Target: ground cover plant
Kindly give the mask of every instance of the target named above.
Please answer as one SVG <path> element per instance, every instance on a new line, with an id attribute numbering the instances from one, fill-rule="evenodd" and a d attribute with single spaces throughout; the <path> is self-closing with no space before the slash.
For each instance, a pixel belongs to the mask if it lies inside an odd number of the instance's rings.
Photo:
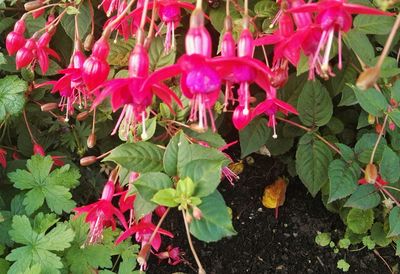
<path id="1" fill-rule="evenodd" d="M 393 270 L 376 249 L 386 247 L 394 257 L 400 254 L 400 104 L 399 33 L 400 18 L 397 1 L 361 1 L 325 0 L 305 3 L 301 0 L 219 1 L 144 0 L 0 1 L 0 127 L 1 131 L 0 156 L 0 273 L 140 273 L 148 270 L 157 273 L 157 260 L 174 266 L 188 262 L 181 246 L 164 243 L 178 232 L 164 227 L 179 218 L 196 273 L 207 272 L 193 238 L 208 243 L 238 236 L 233 224 L 234 212 L 226 203 L 220 191 L 230 187 L 234 191 L 244 167 L 253 165 L 251 154 L 257 152 L 283 166 L 285 171 L 275 177 L 260 196 L 263 206 L 275 209 L 274 218 L 279 220 L 287 189 L 299 178 L 311 196 L 321 198 L 326 209 L 338 215 L 345 227 L 338 239 L 331 239 L 331 231 L 324 231 L 314 237 L 317 245 L 331 247 L 333 254 L 351 248 L 373 250 Z M 348 271 L 351 266 L 343 257 L 337 261 L 337 269 Z M 232 156 L 240 148 L 240 155 Z"/>

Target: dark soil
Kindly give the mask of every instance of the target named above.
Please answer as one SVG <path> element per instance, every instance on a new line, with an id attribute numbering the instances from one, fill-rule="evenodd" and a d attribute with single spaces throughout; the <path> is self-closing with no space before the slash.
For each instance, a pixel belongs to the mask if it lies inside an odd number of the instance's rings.
<path id="1" fill-rule="evenodd" d="M 326 210 L 319 197 L 312 198 L 300 181 L 292 179 L 288 187 L 285 204 L 280 208 L 278 221 L 274 217 L 274 210 L 262 207 L 261 199 L 265 186 L 271 183 L 279 176 L 284 174 L 283 166 L 277 162 L 265 156 L 253 155 L 255 162 L 252 166 L 245 165 L 245 171 L 240 175 L 241 179 L 233 187 L 227 182 L 223 182 L 219 189 L 233 213 L 233 222 L 238 234 L 215 243 L 205 243 L 194 240 L 194 244 L 207 273 L 224 274 L 236 273 L 240 274 L 251 273 L 257 274 L 270 273 L 344 273 L 336 268 L 337 260 L 344 258 L 351 266 L 348 273 L 390 273 L 383 261 L 371 251 L 365 249 L 357 252 L 341 251 L 336 255 L 331 247 L 320 247 L 314 241 L 317 231 L 332 233 L 332 238 L 336 243 L 343 234 L 344 226 L 338 215 L 332 214 Z M 182 273 L 196 273 L 196 264 L 188 246 L 182 219 L 180 213 L 175 210 L 167 219 L 163 227 L 173 232 L 176 237 L 172 240 L 164 238 L 163 246 L 170 245 L 178 246 L 186 253 L 185 259 L 189 262 L 170 267 L 166 262 L 158 263 L 154 256 L 150 260 L 147 274 Z M 390 248 L 378 250 L 384 259 L 392 266 L 397 262 Z"/>

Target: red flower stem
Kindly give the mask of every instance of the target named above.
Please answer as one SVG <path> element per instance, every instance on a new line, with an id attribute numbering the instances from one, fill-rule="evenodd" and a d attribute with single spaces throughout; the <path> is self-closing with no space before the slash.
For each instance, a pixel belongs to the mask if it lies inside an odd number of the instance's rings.
<path id="1" fill-rule="evenodd" d="M 198 267 L 198 274 L 206 274 L 206 273 L 202 265 L 196 252 L 191 238 L 189 229 L 188 224 L 186 219 L 186 215 L 185 210 L 182 210 L 182 213 L 185 226 L 187 236 L 190 248 L 195 259 L 196 263 Z"/>
<path id="2" fill-rule="evenodd" d="M 91 32 L 92 36 L 94 33 L 94 29 L 95 25 L 94 20 L 94 10 L 92 5 L 92 1 L 90 0 L 88 0 L 89 10 L 91 18 Z"/>
<path id="3" fill-rule="evenodd" d="M 381 54 L 375 66 L 375 67 L 380 69 L 384 61 L 384 60 L 388 53 L 391 45 L 395 36 L 400 25 L 400 13 L 399 13 L 396 18 L 396 20 L 392 28 L 388 38 L 386 41 L 385 45 Z"/>
<path id="4" fill-rule="evenodd" d="M 32 142 L 34 143 L 38 143 L 37 142 L 35 139 L 34 135 L 33 135 L 27 119 L 25 110 L 23 110 L 23 116 L 26 126 Z"/>
<path id="5" fill-rule="evenodd" d="M 101 159 L 109 155 L 112 151 L 113 150 L 110 150 L 96 157 L 97 160 Z"/>
<path id="6" fill-rule="evenodd" d="M 156 4 L 157 2 L 156 0 L 152 2 L 154 3 L 153 4 L 152 9 L 151 21 L 147 37 L 145 42 L 146 48 L 148 48 L 150 47 L 150 43 L 153 37 L 154 37 L 155 21 L 157 13 L 157 8 Z"/>
<path id="7" fill-rule="evenodd" d="M 103 30 L 102 37 L 108 39 L 114 26 L 119 23 L 130 10 L 135 1 L 136 0 L 131 0 L 128 4 L 126 8 L 121 12 L 117 18 L 116 18 Z"/>
<path id="8" fill-rule="evenodd" d="M 383 186 L 382 186 L 378 189 L 387 195 L 387 197 L 388 195 L 390 199 L 393 200 L 394 203 L 399 207 L 400 207 L 400 203 L 387 189 Z"/>
<path id="9" fill-rule="evenodd" d="M 91 133 L 94 134 L 95 132 L 96 115 L 96 108 L 94 108 L 93 113 L 92 128 L 92 129 Z"/>
<path id="10" fill-rule="evenodd" d="M 369 163 L 372 164 L 373 164 L 374 157 L 378 146 L 385 130 L 386 125 L 388 117 L 388 114 L 386 114 L 384 118 L 384 121 L 380 132 L 379 133 L 378 137 L 375 144 L 372 152 L 371 155 Z"/>
<path id="11" fill-rule="evenodd" d="M 61 21 L 61 20 L 66 13 L 67 11 L 67 9 L 65 9 L 56 17 L 57 18 L 48 25 L 40 29 L 34 33 L 34 36 L 39 33 L 47 29 L 49 29 L 57 26 Z"/>
<path id="12" fill-rule="evenodd" d="M 142 11 L 140 24 L 139 29 L 141 29 L 143 32 L 145 24 L 147 15 L 147 11 L 149 2 L 149 0 L 144 0 L 143 9 Z"/>
<path id="13" fill-rule="evenodd" d="M 342 154 L 340 150 L 333 144 L 320 135 L 314 132 L 313 133 L 315 137 L 316 137 L 323 142 L 328 146 L 334 151 L 340 155 L 342 156 Z M 293 121 L 278 117 L 275 117 L 279 120 L 302 129 L 308 132 L 312 132 L 313 130 L 297 123 Z"/>
<path id="14" fill-rule="evenodd" d="M 51 4 L 45 5 L 36 9 L 28 11 L 29 12 L 25 12 L 21 18 L 23 21 L 26 17 L 26 16 L 32 13 L 37 12 L 44 9 L 51 7 L 58 6 L 61 4 L 59 3 L 53 3 L 55 4 Z M 62 5 L 69 6 L 73 4 L 69 4 L 66 3 Z"/>

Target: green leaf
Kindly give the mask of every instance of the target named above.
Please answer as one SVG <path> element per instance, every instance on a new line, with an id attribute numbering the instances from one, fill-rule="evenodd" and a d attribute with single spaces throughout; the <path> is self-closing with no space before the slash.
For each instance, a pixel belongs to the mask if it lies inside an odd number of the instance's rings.
<path id="1" fill-rule="evenodd" d="M 158 206 L 155 202 L 146 200 L 138 193 L 136 196 L 134 203 L 134 212 L 136 220 L 140 220 L 142 218 L 146 215 L 152 212 Z"/>
<path id="2" fill-rule="evenodd" d="M 329 197 L 328 202 L 330 203 L 338 199 L 346 197 L 354 192 L 357 188 L 357 182 L 359 177 L 360 171 L 360 167 L 354 162 L 350 164 L 338 159 L 333 161 L 329 165 L 328 175 L 329 179 Z"/>
<path id="3" fill-rule="evenodd" d="M 360 14 L 356 16 L 353 22 L 354 28 L 356 30 L 363 33 L 368 34 L 378 34 L 382 35 L 389 34 L 390 31 L 394 23 L 395 19 L 394 17 L 386 16 L 373 16 Z"/>
<path id="4" fill-rule="evenodd" d="M 389 113 L 388 111 L 388 115 L 391 121 L 398 127 L 400 127 L 400 110 L 396 108 L 394 109 L 392 109 Z"/>
<path id="5" fill-rule="evenodd" d="M 318 233 L 315 238 L 315 244 L 316 242 L 319 246 L 324 247 L 329 245 L 331 241 L 331 234 L 329 233 Z"/>
<path id="6" fill-rule="evenodd" d="M 384 149 L 382 155 L 382 159 L 380 163 L 380 168 L 379 170 L 382 177 L 385 181 L 392 183 L 394 183 L 398 181 L 400 177 L 400 168 L 399 170 L 400 162 L 399 158 L 397 155 L 392 149 L 387 146 L 384 146 Z"/>
<path id="7" fill-rule="evenodd" d="M 372 240 L 371 236 L 365 236 L 362 238 L 362 242 L 364 246 L 366 246 L 369 250 L 373 250 L 374 249 L 376 245 L 374 241 Z"/>
<path id="8" fill-rule="evenodd" d="M 19 169 L 14 172 L 8 174 L 9 179 L 13 182 L 15 187 L 22 190 L 30 190 L 25 193 L 23 203 L 28 214 L 31 214 L 43 205 L 44 201 L 51 210 L 58 214 L 62 214 L 62 211 L 68 212 L 75 206 L 75 202 L 71 199 L 72 196 L 69 190 L 72 186 L 76 186 L 78 182 L 79 174 L 76 170 L 71 169 L 69 165 L 66 165 L 61 168 L 51 171 L 53 164 L 52 158 L 49 156 L 44 157 L 39 155 L 34 155 L 31 159 L 27 161 L 27 165 L 28 171 Z"/>
<path id="9" fill-rule="evenodd" d="M 337 268 L 343 271 L 343 272 L 347 272 L 349 270 L 350 266 L 351 265 L 347 263 L 344 259 L 340 259 L 337 263 Z"/>
<path id="10" fill-rule="evenodd" d="M 373 133 L 367 133 L 362 135 L 362 136 L 357 142 L 354 148 L 354 150 L 357 156 L 357 159 L 361 162 L 366 164 L 369 163 L 373 148 L 377 140 L 378 136 L 377 134 Z M 378 161 L 378 159 L 381 159 L 384 148 L 387 143 L 385 138 L 382 138 L 377 148 L 374 158 L 374 162 Z"/>
<path id="11" fill-rule="evenodd" d="M 85 37 L 85 36 L 88 31 L 91 24 L 91 18 L 90 14 L 89 5 L 86 1 L 81 5 L 80 6 L 78 16 L 78 29 L 80 37 Z M 74 40 L 75 36 L 75 15 L 65 15 L 67 16 L 63 16 L 61 20 L 61 24 L 64 29 L 66 34 L 73 40 Z"/>
<path id="12" fill-rule="evenodd" d="M 333 108 L 332 101 L 328 92 L 324 86 L 317 80 L 313 81 L 310 81 L 305 84 L 298 99 L 297 108 L 299 115 L 300 120 L 307 126 L 322 126 L 328 123 L 332 116 Z"/>
<path id="13" fill-rule="evenodd" d="M 264 17 L 271 18 L 275 15 L 278 10 L 278 6 L 277 6 L 276 2 L 268 0 L 260 0 L 262 1 L 258 1 L 254 6 L 254 11 L 257 16 L 257 17 L 262 18 L 266 18 Z"/>
<path id="14" fill-rule="evenodd" d="M 164 169 L 168 175 L 173 176 L 177 175 L 178 171 L 177 170 L 178 162 L 179 150 L 183 156 L 183 152 L 190 150 L 189 149 L 189 144 L 181 130 L 177 134 L 172 137 L 166 148 L 163 159 L 163 163 Z"/>
<path id="15" fill-rule="evenodd" d="M 148 118 L 145 122 L 146 135 L 142 135 L 142 124 L 139 125 L 137 131 L 137 135 L 142 137 L 142 141 L 146 141 L 151 139 L 154 135 L 156 130 L 157 123 L 157 119 L 158 118 L 154 117 L 149 119 Z"/>
<path id="16" fill-rule="evenodd" d="M 217 190 L 214 193 L 206 197 L 202 198 L 202 203 L 198 206 L 202 213 L 202 218 L 198 220 L 194 218 L 190 224 L 190 230 L 191 234 L 195 236 L 199 240 L 207 242 L 212 242 L 220 240 L 221 238 L 236 235 L 236 231 L 234 229 L 232 225 L 232 221 L 230 215 L 223 199 L 221 195 Z"/>
<path id="17" fill-rule="evenodd" d="M 296 170 L 301 180 L 307 188 L 313 197 L 318 193 L 321 188 L 328 180 L 328 166 L 332 159 L 332 154 L 328 147 L 324 143 L 320 141 L 316 141 L 312 139 L 305 143 L 300 143 L 308 135 L 304 135 L 300 141 L 296 154 Z"/>
<path id="18" fill-rule="evenodd" d="M 197 140 L 203 141 L 210 145 L 211 147 L 218 148 L 225 146 L 226 144 L 225 140 L 221 137 L 221 135 L 215 132 L 214 132 L 210 129 L 203 133 L 200 133 L 192 130 L 188 128 L 185 128 L 184 131 L 187 135 Z"/>
<path id="19" fill-rule="evenodd" d="M 22 110 L 25 104 L 25 100 L 24 93 L 27 89 L 27 83 L 16 76 L 6 76 L 0 80 L 0 122 L 7 118 L 8 116 L 15 115 L 19 114 Z"/>
<path id="20" fill-rule="evenodd" d="M 367 209 L 373 208 L 379 205 L 381 201 L 381 198 L 376 189 L 372 184 L 368 184 L 364 185 L 360 185 L 357 189 L 349 198 L 346 202 L 344 206 L 347 207 L 362 209 L 366 210 Z"/>
<path id="21" fill-rule="evenodd" d="M 342 158 L 346 161 L 353 161 L 355 159 L 355 155 L 352 149 L 353 148 L 351 148 L 344 144 L 339 143 L 335 143 L 335 144 L 339 149 L 342 155 Z"/>
<path id="22" fill-rule="evenodd" d="M 196 185 L 195 196 L 200 197 L 208 196 L 215 191 L 221 180 L 221 168 L 222 162 L 220 161 L 200 159 L 192 161 L 186 165 L 184 167 L 181 173 L 181 178 L 187 177 L 191 178 Z"/>
<path id="23" fill-rule="evenodd" d="M 239 131 L 239 136 L 241 151 L 241 159 L 252 153 L 256 151 L 263 145 L 266 143 L 271 133 L 270 127 L 267 127 L 267 120 L 264 118 L 256 118 L 249 123 L 243 130 Z"/>
<path id="24" fill-rule="evenodd" d="M 388 103 L 386 99 L 383 95 L 383 94 L 377 91 L 376 89 L 372 88 L 363 91 L 359 89 L 356 86 L 352 85 L 351 86 L 354 91 L 358 101 L 361 106 L 365 111 L 374 116 L 380 117 L 382 117 L 388 106 Z"/>
<path id="25" fill-rule="evenodd" d="M 347 216 L 347 225 L 354 233 L 361 234 L 366 233 L 372 226 L 374 218 L 374 213 L 372 209 L 364 210 L 356 208 L 352 208 L 349 212 Z"/>
<path id="26" fill-rule="evenodd" d="M 151 45 L 149 49 L 150 69 L 150 70 L 154 71 L 157 69 L 170 65 L 174 64 L 176 56 L 176 49 L 171 49 L 169 53 L 165 53 L 164 40 L 161 36 L 158 36 L 152 40 Z M 171 39 L 175 39 L 175 37 L 171 37 Z"/>
<path id="27" fill-rule="evenodd" d="M 130 39 L 126 41 L 123 39 L 119 39 L 116 44 L 111 40 L 109 41 L 110 47 L 110 52 L 108 56 L 107 61 L 110 65 L 117 66 L 128 66 L 129 58 L 131 52 L 134 47 L 135 43 L 135 39 Z"/>
<path id="28" fill-rule="evenodd" d="M 400 234 L 400 207 L 396 206 L 390 211 L 389 218 L 389 224 L 390 228 L 389 232 L 387 236 L 390 237 L 399 236 Z"/>
<path id="29" fill-rule="evenodd" d="M 173 184 L 173 183 L 170 178 L 170 177 L 163 173 L 157 172 L 151 172 L 147 173 L 143 173 L 139 175 L 141 176 L 135 181 L 134 185 L 137 190 L 140 194 L 145 200 L 150 201 L 156 193 L 160 190 L 167 188 L 171 188 Z"/>
<path id="30" fill-rule="evenodd" d="M 11 274 L 18 274 L 23 273 L 28 268 L 37 265 L 42 269 L 41 273 L 60 273 L 59 269 L 63 267 L 60 257 L 49 251 L 62 251 L 71 246 L 70 244 L 74 237 L 74 232 L 69 228 L 67 224 L 60 223 L 48 233 L 38 233 L 33 230 L 28 218 L 25 216 L 14 216 L 10 235 L 14 241 L 23 245 L 24 246 L 13 249 L 11 253 L 5 258 L 9 261 L 14 262 L 11 267 L 8 273 Z"/>
<path id="31" fill-rule="evenodd" d="M 345 238 L 341 239 L 340 239 L 338 243 L 338 246 L 342 249 L 349 249 L 347 248 L 351 245 L 351 241 L 349 239 Z"/>
<path id="32" fill-rule="evenodd" d="M 388 239 L 386 234 L 387 234 L 384 229 L 384 225 L 382 223 L 378 222 L 375 222 L 371 229 L 371 237 L 374 242 L 378 245 L 382 247 L 385 247 L 389 245 L 392 241 L 392 239 Z"/>
<path id="33" fill-rule="evenodd" d="M 82 274 L 91 273 L 92 270 L 99 267 L 104 268 L 108 268 L 112 267 L 112 262 L 109 249 L 103 245 L 97 244 L 95 245 L 88 245 L 83 248 L 76 245 L 70 248 L 67 252 L 65 257 L 66 261 L 69 266 L 72 273 L 77 274 Z"/>
<path id="34" fill-rule="evenodd" d="M 166 188 L 168 189 L 163 189 L 157 192 L 154 196 L 151 201 L 157 204 L 169 207 L 175 207 L 179 205 L 179 203 L 175 201 L 177 197 L 177 192 L 175 189 L 171 188 Z"/>
<path id="35" fill-rule="evenodd" d="M 345 42 L 347 46 L 353 50 L 361 59 L 365 64 L 371 65 L 372 60 L 375 56 L 373 47 L 367 36 L 365 34 L 353 29 L 343 35 L 344 42 Z"/>
<path id="36" fill-rule="evenodd" d="M 155 172 L 163 170 L 162 158 L 163 160 L 163 150 L 155 145 L 151 143 L 145 142 L 139 142 L 137 143 L 129 143 L 123 144 L 119 146 L 112 150 L 111 154 L 104 159 L 104 161 L 111 161 L 116 163 L 129 170 L 141 173 L 148 172 Z"/>
<path id="37" fill-rule="evenodd" d="M 390 89 L 391 93 L 391 98 L 393 98 L 396 102 L 400 102 L 400 80 L 397 80 Z"/>

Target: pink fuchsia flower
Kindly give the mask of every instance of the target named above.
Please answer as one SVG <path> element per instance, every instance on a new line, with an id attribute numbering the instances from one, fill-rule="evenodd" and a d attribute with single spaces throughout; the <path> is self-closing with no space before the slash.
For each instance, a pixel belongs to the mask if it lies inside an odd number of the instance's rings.
<path id="1" fill-rule="evenodd" d="M 290 113 L 297 115 L 298 115 L 298 113 L 296 109 L 289 104 L 282 101 L 276 98 L 276 96 L 272 96 L 274 97 L 269 98 L 257 105 L 253 111 L 253 118 L 259 115 L 264 114 L 269 117 L 268 118 L 268 126 L 273 128 L 273 138 L 277 138 L 276 127 L 276 115 L 279 110 L 282 113 L 287 116 Z"/>
<path id="2" fill-rule="evenodd" d="M 120 0 L 103 0 L 98 7 L 98 8 L 102 7 L 108 18 L 116 9 L 117 11 L 120 4 Z"/>
<path id="3" fill-rule="evenodd" d="M 107 97 L 111 96 L 111 104 L 114 112 L 123 106 L 122 112 L 112 133 L 115 134 L 121 125 L 125 130 L 124 134 L 126 138 L 133 127 L 135 128 L 139 121 L 142 125 L 142 139 L 147 138 L 145 123 L 147 116 L 146 109 L 151 105 L 152 101 L 153 95 L 157 96 L 172 109 L 171 104 L 174 99 L 181 107 L 182 105 L 177 95 L 163 83 L 151 82 L 146 89 L 141 89 L 143 83 L 148 78 L 149 68 L 149 59 L 148 54 L 142 45 L 137 44 L 131 54 L 129 61 L 129 78 L 115 79 L 107 82 L 101 87 L 102 91 L 94 102 L 94 108 Z"/>
<path id="4" fill-rule="evenodd" d="M 320 39 L 312 61 L 313 67 L 315 67 L 320 51 L 323 51 L 323 57 L 321 69 L 327 78 L 329 74 L 329 56 L 332 46 L 334 34 L 336 31 L 338 35 L 338 51 L 339 59 L 338 68 L 341 69 L 342 65 L 342 32 L 348 32 L 352 25 L 352 14 L 386 15 L 389 16 L 393 14 L 381 11 L 377 9 L 355 4 L 348 3 L 344 0 L 323 0 L 316 3 L 312 3 L 298 6 L 288 10 L 288 12 L 294 13 L 303 12 L 313 12 L 317 13 L 315 23 L 320 26 L 322 31 Z"/>
<path id="5" fill-rule="evenodd" d="M 235 57 L 236 55 L 236 44 L 232 34 L 232 19 L 230 16 L 226 16 L 225 19 L 224 23 L 225 29 L 221 43 L 221 56 L 224 57 Z M 233 84 L 231 81 L 225 81 L 224 111 L 226 111 L 230 101 L 234 102 L 234 98 L 232 90 Z"/>
<path id="6" fill-rule="evenodd" d="M 114 182 L 108 181 L 105 185 L 102 194 L 101 198 L 96 202 L 86 206 L 79 207 L 74 209 L 78 216 L 84 213 L 87 213 L 85 221 L 90 224 L 90 229 L 87 241 L 88 244 L 93 244 L 99 242 L 102 238 L 102 234 L 105 227 L 111 226 L 113 230 L 116 228 L 116 223 L 114 217 L 115 215 L 124 227 L 126 230 L 128 227 L 126 221 L 122 213 L 116 208 L 112 204 L 112 199 L 114 194 L 115 188 Z"/>
<path id="7" fill-rule="evenodd" d="M 136 195 L 128 195 L 128 191 L 127 190 L 121 193 L 120 192 L 120 197 L 118 202 L 118 206 L 121 212 L 124 213 L 129 210 L 133 210 L 134 208 L 134 202 L 136 198 Z"/>
<path id="8" fill-rule="evenodd" d="M 6 157 L 7 151 L 5 149 L 1 148 L 0 149 L 0 165 L 5 169 L 7 165 Z"/>
<path id="9" fill-rule="evenodd" d="M 211 57 L 212 47 L 211 37 L 208 31 L 204 25 L 204 12 L 200 9 L 195 9 L 192 13 L 190 20 L 190 27 L 185 37 L 185 46 L 186 54 L 189 55 L 195 54 L 204 56 L 205 57 Z"/>
<path id="10" fill-rule="evenodd" d="M 149 243 L 150 238 L 156 227 L 152 222 L 152 214 L 148 214 L 139 221 L 138 223 L 131 226 L 116 239 L 115 244 L 119 244 L 124 240 L 133 235 L 135 235 L 136 242 L 141 242 L 142 246 Z M 161 234 L 173 238 L 173 234 L 170 232 L 163 229 L 159 228 L 154 238 L 151 243 L 154 250 L 158 251 L 161 245 Z"/>
<path id="11" fill-rule="evenodd" d="M 162 252 L 156 253 L 155 254 L 160 260 L 164 260 L 168 259 L 168 264 L 175 266 L 183 261 L 183 258 L 184 252 L 181 251 L 179 247 L 173 247 L 172 245 L 168 245 L 166 250 Z"/>
<path id="12" fill-rule="evenodd" d="M 82 73 L 82 77 L 87 86 L 90 90 L 94 89 L 104 82 L 107 78 L 110 70 L 110 66 L 107 62 L 107 59 L 110 49 L 108 42 L 105 37 L 102 37 L 94 44 L 92 53 L 90 57 L 86 59 L 83 65 Z"/>
<path id="13" fill-rule="evenodd" d="M 34 142 L 33 145 L 33 154 L 36 155 L 46 156 L 46 154 L 42 146 L 40 145 L 36 142 Z M 54 166 L 56 166 L 60 167 L 64 165 L 64 163 L 61 159 L 65 158 L 65 156 L 51 156 L 51 157 L 53 161 Z"/>
<path id="14" fill-rule="evenodd" d="M 14 26 L 14 30 L 7 35 L 6 40 L 6 47 L 9 55 L 13 55 L 20 49 L 25 45 L 26 40 L 24 36 L 25 28 L 25 22 L 22 18 L 21 20 L 17 21 Z"/>

